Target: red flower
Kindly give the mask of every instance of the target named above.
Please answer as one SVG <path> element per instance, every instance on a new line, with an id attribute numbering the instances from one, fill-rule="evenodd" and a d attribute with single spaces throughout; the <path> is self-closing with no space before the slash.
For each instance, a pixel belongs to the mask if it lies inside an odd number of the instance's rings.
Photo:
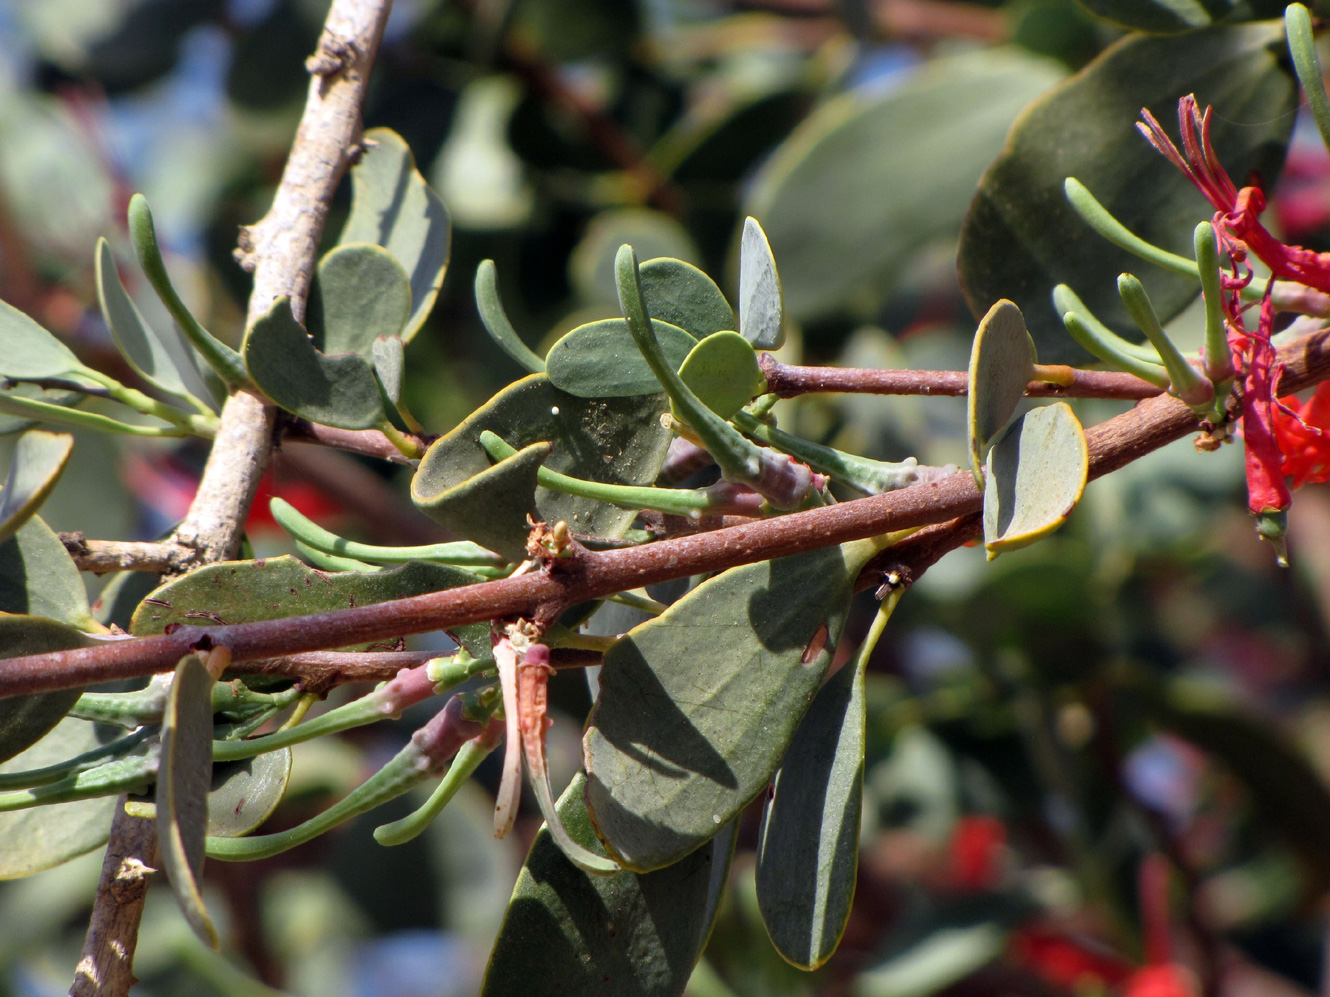
<path id="1" fill-rule="evenodd" d="M 988 815 L 967 815 L 957 821 L 950 843 L 950 877 L 952 885 L 963 891 L 978 891 L 996 888 L 1000 877 L 1002 856 L 1006 843 L 1006 829 L 1000 819 Z"/>
<path id="2" fill-rule="evenodd" d="M 1293 396 L 1280 399 L 1273 411 L 1273 427 L 1283 458 L 1283 474 L 1290 480 L 1292 488 L 1296 489 L 1307 483 L 1323 483 L 1330 480 L 1330 382 L 1322 382 L 1306 403 Z"/>
<path id="3" fill-rule="evenodd" d="M 1121 993 L 1121 997 L 1196 997 L 1197 991 L 1192 983 L 1190 974 L 1184 969 L 1172 964 L 1164 964 L 1146 967 L 1134 973 L 1126 983 Z"/>

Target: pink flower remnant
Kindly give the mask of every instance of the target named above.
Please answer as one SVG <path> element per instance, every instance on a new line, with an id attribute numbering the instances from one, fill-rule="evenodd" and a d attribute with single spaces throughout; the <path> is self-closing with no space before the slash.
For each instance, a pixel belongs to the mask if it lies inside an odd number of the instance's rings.
<path id="1" fill-rule="evenodd" d="M 1262 190 L 1254 185 L 1238 189 L 1217 158 L 1210 136 L 1211 108 L 1201 112 L 1193 94 L 1180 99 L 1178 113 L 1182 152 L 1148 110 L 1142 110 L 1143 122 L 1137 126 L 1149 143 L 1185 174 L 1215 209 L 1213 225 L 1221 249 L 1228 253 L 1232 272 L 1222 274 L 1223 302 L 1233 363 L 1241 382 L 1241 429 L 1244 440 L 1250 511 L 1257 517 L 1259 534 L 1275 543 L 1282 560 L 1286 510 L 1291 500 L 1290 487 L 1330 480 L 1330 390 L 1323 383 L 1309 402 L 1277 397 L 1281 370 L 1271 340 L 1275 311 L 1269 293 L 1262 301 L 1256 330 L 1246 329 L 1241 292 L 1253 278 L 1247 255 L 1254 255 L 1270 269 L 1274 278 L 1295 282 L 1322 292 L 1330 292 L 1330 255 L 1279 242 L 1258 220 L 1267 203 Z"/>

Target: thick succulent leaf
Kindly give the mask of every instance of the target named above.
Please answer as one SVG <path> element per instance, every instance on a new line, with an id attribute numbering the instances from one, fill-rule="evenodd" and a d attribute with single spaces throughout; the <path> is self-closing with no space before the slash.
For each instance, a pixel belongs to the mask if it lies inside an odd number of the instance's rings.
<path id="1" fill-rule="evenodd" d="M 792 319 L 801 322 L 839 314 L 870 315 L 891 290 L 896 275 L 926 241 L 954 237 L 983 169 L 1000 151 L 1010 123 L 1033 98 L 1059 80 L 1062 72 L 1052 63 L 1007 49 L 935 61 L 902 86 L 884 93 L 853 92 L 824 103 L 779 147 L 757 180 L 745 210 L 761 220 L 781 268 L 785 306 Z"/>
<path id="2" fill-rule="evenodd" d="M 489 430 L 519 450 L 538 442 L 549 442 L 552 448 L 545 467 L 577 478 L 616 484 L 643 485 L 655 482 L 672 434 L 659 423 L 666 404 L 662 394 L 620 398 L 579 398 L 553 387 L 546 375 L 535 374 L 511 384 L 429 448 L 412 483 L 412 499 L 428 511 L 428 500 L 488 470 L 493 464 L 478 440 L 482 431 Z M 546 522 L 566 521 L 574 533 L 618 538 L 629 528 L 636 513 L 591 500 L 535 487 L 534 504 L 538 518 Z M 523 522 L 518 533 L 523 545 L 529 528 Z"/>
<path id="3" fill-rule="evenodd" d="M 1219 158 L 1238 183 L 1257 173 L 1267 190 L 1276 179 L 1294 121 L 1298 94 L 1285 52 L 1282 22 L 1260 22 L 1204 30 L 1178 37 L 1129 36 L 1110 47 L 1081 72 L 1031 106 L 1014 127 L 1006 148 L 984 175 L 963 229 L 959 264 L 964 291 L 976 315 L 984 313 L 995 300 L 1008 297 L 1020 307 L 1044 362 L 1078 362 L 1086 356 L 1068 337 L 1051 302 L 1051 290 L 1061 282 L 1073 287 L 1093 313 L 1121 334 L 1140 339 L 1115 292 L 1118 273 L 1139 271 L 1139 261 L 1090 230 L 1065 199 L 1064 180 L 1075 176 L 1126 227 L 1149 242 L 1180 255 L 1191 256 L 1194 225 L 1213 211 L 1185 176 L 1142 140 L 1133 127 L 1144 106 L 1173 130 L 1178 97 L 1191 93 L 1214 108 L 1212 139 Z M 1140 274 L 1162 320 L 1169 320 L 1198 295 L 1197 281 L 1150 268 Z"/>
<path id="4" fill-rule="evenodd" d="M 207 799 L 207 836 L 236 837 L 248 834 L 264 822 L 277 806 L 285 793 L 291 774 L 292 753 L 289 747 L 240 761 L 220 763 L 213 766 L 211 787 Z"/>
<path id="5" fill-rule="evenodd" d="M 6 844 L 0 850 L 0 879 L 20 878 L 56 866 L 100 846 L 106 842 L 116 805 L 116 796 L 98 798 L 0 813 L 0 839 Z M 45 737 L 17 756 L 0 765 L 0 773 L 23 772 L 59 763 L 79 754 L 99 748 L 113 738 L 123 735 L 122 730 L 66 717 Z"/>
<path id="6" fill-rule="evenodd" d="M 377 337 L 398 337 L 402 332 L 412 307 L 411 288 L 407 274 L 392 253 L 378 245 L 363 243 L 339 244 L 319 261 L 308 304 L 307 324 L 315 346 L 325 354 L 357 353 L 368 359 L 372 358 L 373 345 Z"/>
<path id="7" fill-rule="evenodd" d="M 541 441 L 534 443 L 456 484 L 432 490 L 437 483 L 433 465 L 414 476 L 411 495 L 418 509 L 453 532 L 490 549 L 513 561 L 521 561 L 526 555 L 526 538 L 537 515 L 535 504 L 538 471 L 551 452 L 550 443 Z"/>
<path id="8" fill-rule="evenodd" d="M 863 789 L 865 716 L 863 672 L 849 662 L 822 687 L 798 728 L 775 779 L 765 810 L 758 848 L 756 878 L 758 904 L 769 935 L 783 958 L 798 966 L 812 970 L 832 956 L 848 922 L 856 878 Z"/>
<path id="9" fill-rule="evenodd" d="M 294 318 L 287 298 L 279 298 L 268 313 L 256 321 L 246 334 L 243 349 L 245 362 L 256 385 L 271 399 L 285 410 L 314 422 L 349 429 L 364 429 L 381 425 L 385 419 L 380 389 L 370 361 L 357 352 L 329 356 L 318 351 L 305 331 Z"/>
<path id="10" fill-rule="evenodd" d="M 706 337 L 690 351 L 679 370 L 680 377 L 704 404 L 723 419 L 728 420 L 755 396 L 764 390 L 766 382 L 759 366 L 753 344 L 738 332 L 722 331 Z"/>
<path id="11" fill-rule="evenodd" d="M 364 134 L 366 150 L 352 170 L 352 208 L 338 244 L 371 243 L 384 247 L 396 258 L 409 278 L 411 297 L 410 312 L 401 336 L 408 343 L 428 316 L 441 286 L 451 250 L 451 222 L 444 204 L 419 173 L 410 150 L 401 137 L 390 129 L 374 128 Z"/>
<path id="12" fill-rule="evenodd" d="M 288 555 L 260 560 L 228 562 L 210 565 L 158 587 L 135 611 L 129 630 L 136 635 L 161 634 L 172 623 L 186 625 L 233 624 L 334 610 L 446 589 L 473 583 L 477 576 L 448 566 L 416 562 L 383 571 L 326 573 L 309 567 Z M 473 642 L 467 627 L 458 629 L 473 654 L 489 654 L 488 639 Z M 362 650 L 367 645 L 356 645 L 347 649 Z"/>
<path id="13" fill-rule="evenodd" d="M 67 714 L 82 693 L 80 688 L 49 693 L 0 699 L 0 760 L 7 760 L 24 751 L 47 735 Z M 86 646 L 91 641 L 82 632 L 50 619 L 25 615 L 0 615 L 0 657 L 8 658 Z M 0 660 L 0 672 L 5 664 Z"/>
<path id="14" fill-rule="evenodd" d="M 704 582 L 658 617 L 634 629 L 606 653 L 599 697 L 584 738 L 588 804 L 597 832 L 615 859 L 628 868 L 643 871 L 669 866 L 709 839 L 768 785 L 829 665 L 857 573 L 876 548 L 864 541 L 727 570 Z"/>
<path id="15" fill-rule="evenodd" d="M 0 341 L 5 345 L 0 354 L 0 377 L 25 378 L 75 378 L 86 368 L 62 342 L 27 315 L 5 302 L 0 301 Z"/>
<path id="16" fill-rule="evenodd" d="M 1176 34 L 1210 26 L 1216 23 L 1279 17 L 1282 13 L 1284 3 L 1268 0 L 1156 0 L 1078 0 L 1083 7 L 1096 16 L 1126 28 L 1158 34 Z"/>
<path id="17" fill-rule="evenodd" d="M 991 449 L 987 459 L 988 486 L 985 490 L 983 512 L 985 547 L 991 560 L 1002 552 L 1025 546 L 1051 534 L 1068 518 L 1082 494 L 1088 476 L 1088 450 L 1082 426 L 1067 403 L 1059 402 L 1033 409 L 1011 424 Z"/>
<path id="18" fill-rule="evenodd" d="M 376 338 L 372 344 L 371 357 L 375 373 L 382 388 L 383 393 L 391 404 L 395 405 L 399 402 L 405 365 L 403 340 L 396 336 Z"/>
<path id="19" fill-rule="evenodd" d="M 729 823 L 706 845 L 672 866 L 645 874 L 623 872 L 607 877 L 589 875 L 572 864 L 553 842 L 547 826 L 537 834 L 517 883 L 487 971 L 481 997 L 538 997 L 545 994 L 575 994 L 585 997 L 634 995 L 668 997 L 682 993 L 709 934 L 728 875 L 735 837 L 735 825 Z M 603 853 L 588 819 L 583 798 L 585 777 L 579 774 L 558 802 L 558 813 L 565 827 L 581 845 Z"/>
<path id="20" fill-rule="evenodd" d="M 757 221 L 750 217 L 745 220 L 740 241 L 740 287 L 739 292 L 740 334 L 757 349 L 776 349 L 784 343 L 784 307 L 782 287 L 772 250 L 766 235 Z"/>
<path id="21" fill-rule="evenodd" d="M 649 314 L 654 318 L 683 329 L 697 340 L 713 333 L 736 328 L 734 313 L 718 286 L 700 269 L 682 260 L 671 258 L 656 258 L 639 265 L 639 278 Z"/>
<path id="22" fill-rule="evenodd" d="M 596 321 L 577 327 L 558 340 L 546 355 L 545 368 L 551 384 L 560 390 L 584 398 L 620 398 L 660 393 L 662 388 L 634 341 L 623 318 Z M 652 325 L 666 358 L 678 369 L 698 341 L 681 328 L 653 317 Z"/>
<path id="23" fill-rule="evenodd" d="M 120 280 L 114 256 L 105 238 L 98 240 L 95 257 L 95 277 L 101 312 L 119 351 L 129 365 L 145 380 L 169 397 L 192 404 L 193 396 L 165 344 L 147 323 Z"/>
<path id="24" fill-rule="evenodd" d="M 8 541 L 36 511 L 49 494 L 61 475 L 72 451 L 74 439 L 71 434 L 32 430 L 23 434 L 16 443 L 9 473 L 0 496 L 0 543 Z"/>
<path id="25" fill-rule="evenodd" d="M 969 388 L 967 401 L 968 437 L 971 464 L 978 487 L 984 489 L 983 464 L 984 451 L 993 439 L 1010 421 L 1033 375 L 1035 351 L 1020 311 L 1011 301 L 1003 300 L 994 305 L 980 322 L 973 344 L 968 373 Z"/>
<path id="26" fill-rule="evenodd" d="M 98 631 L 102 629 L 92 616 L 83 579 L 60 540 L 39 516 L 31 515 L 12 537 L 0 544 L 0 612 L 33 615 L 47 618 L 87 631 Z"/>
<path id="27" fill-rule="evenodd" d="M 158 835 L 164 866 L 174 895 L 190 927 L 210 947 L 217 948 L 220 940 L 204 905 L 200 889 L 208 821 L 208 797 L 212 776 L 212 689 L 214 678 L 197 655 L 190 654 L 179 662 L 169 689 L 163 719 L 158 779 L 155 793 Z"/>

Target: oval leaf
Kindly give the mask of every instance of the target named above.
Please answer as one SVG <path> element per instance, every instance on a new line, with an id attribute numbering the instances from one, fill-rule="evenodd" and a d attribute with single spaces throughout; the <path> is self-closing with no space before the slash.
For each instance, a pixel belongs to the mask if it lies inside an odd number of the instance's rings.
<path id="1" fill-rule="evenodd" d="M 70 434 L 33 430 L 22 434 L 15 446 L 9 474 L 0 494 L 0 543 L 8 541 L 36 511 L 45 500 L 61 475 L 72 451 L 74 439 Z"/>
<path id="2" fill-rule="evenodd" d="M 80 688 L 49 693 L 0 699 L 0 760 L 11 759 L 40 740 L 64 718 L 82 693 Z M 27 615 L 0 615 L 0 656 L 8 658 L 86 646 L 90 641 L 83 633 L 53 620 Z M 22 771 L 7 765 L 9 771 Z M 0 660 L 0 672 L 5 668 Z"/>
<path id="3" fill-rule="evenodd" d="M 545 363 L 550 382 L 560 390 L 584 398 L 613 398 L 657 394 L 663 389 L 634 342 L 624 319 L 608 319 L 585 324 L 572 330 L 555 343 L 548 353 Z M 652 325 L 667 359 L 677 370 L 697 344 L 697 340 L 683 329 L 653 317 Z"/>
<path id="4" fill-rule="evenodd" d="M 207 798 L 212 778 L 212 689 L 214 678 L 197 655 L 192 654 L 180 660 L 169 688 L 161 733 L 161 748 L 156 794 L 157 827 L 163 862 L 170 885 L 184 916 L 198 937 L 215 950 L 219 946 L 218 935 L 206 910 L 200 889 L 208 821 Z"/>
<path id="5" fill-rule="evenodd" d="M 212 781 L 207 800 L 207 834 L 211 836 L 238 837 L 249 833 L 259 827 L 273 812 L 285 793 L 291 773 L 292 753 L 289 747 L 240 761 L 213 765 Z"/>
<path id="6" fill-rule="evenodd" d="M 115 795 L 0 813 L 0 839 L 6 843 L 0 851 L 0 879 L 20 878 L 56 866 L 102 845 L 107 841 L 117 802 Z M 59 763 L 82 753 L 94 750 L 123 734 L 122 730 L 66 717 L 42 740 L 0 766 L 2 773 L 30 771 Z"/>
<path id="7" fill-rule="evenodd" d="M 364 243 L 340 244 L 320 259 L 308 303 L 307 324 L 315 346 L 325 354 L 357 353 L 368 359 L 372 357 L 373 344 L 378 337 L 399 337 L 412 308 L 411 288 L 407 274 L 392 253 L 378 245 Z"/>
<path id="8" fill-rule="evenodd" d="M 1052 533 L 1069 517 L 1083 491 L 1088 475 L 1088 450 L 1083 429 L 1068 403 L 1058 402 L 1031 410 L 1012 423 L 990 450 L 987 460 L 988 486 L 984 492 L 984 542 L 990 560 L 1002 552 L 1025 546 Z"/>
<path id="9" fill-rule="evenodd" d="M 31 515 L 12 537 L 0 544 L 0 612 L 46 617 L 91 633 L 103 629 L 92 616 L 83 579 L 60 539 L 38 515 Z"/>
<path id="10" fill-rule="evenodd" d="M 626 867 L 643 872 L 672 864 L 706 841 L 764 789 L 774 773 L 829 664 L 857 573 L 876 548 L 865 541 L 731 569 L 706 581 L 658 617 L 632 630 L 606 653 L 599 697 L 584 738 L 588 806 L 598 834 L 614 858 Z"/>
<path id="11" fill-rule="evenodd" d="M 784 301 L 791 318 L 802 323 L 835 315 L 871 316 L 893 287 L 897 276 L 927 241 L 953 238 L 984 167 L 1001 151 L 1010 123 L 1029 102 L 1062 77 L 1054 63 L 1008 49 L 936 60 L 901 86 L 888 91 L 861 89 L 825 102 L 796 129 L 775 152 L 754 185 L 746 210 L 761 220 L 783 272 Z"/>
<path id="12" fill-rule="evenodd" d="M 772 250 L 765 233 L 757 220 L 749 216 L 744 222 L 740 245 L 740 289 L 739 294 L 740 334 L 757 349 L 776 349 L 784 343 L 784 308 L 782 287 Z"/>
<path id="13" fill-rule="evenodd" d="M 1082 71 L 1032 105 L 1013 129 L 1007 146 L 984 175 L 963 228 L 959 264 L 963 287 L 976 316 L 997 298 L 1011 298 L 1021 309 L 1044 363 L 1080 362 L 1086 355 L 1068 337 L 1049 297 L 1056 284 L 1066 283 L 1082 296 L 1091 311 L 1121 334 L 1140 340 L 1115 291 L 1116 275 L 1139 268 L 1136 258 L 1092 232 L 1063 196 L 1064 180 L 1075 176 L 1126 227 L 1149 242 L 1189 258 L 1195 222 L 1213 212 L 1185 176 L 1140 138 L 1134 127 L 1144 106 L 1163 122 L 1175 122 L 1177 98 L 1194 91 L 1201 103 L 1214 105 L 1212 139 L 1219 158 L 1234 179 L 1257 173 L 1267 189 L 1276 180 L 1294 119 L 1299 95 L 1286 60 L 1282 22 L 1264 22 L 1203 30 L 1177 38 L 1131 36 L 1112 45 Z M 1197 281 L 1151 269 L 1142 278 L 1165 323 L 1198 295 Z"/>
<path id="14" fill-rule="evenodd" d="M 672 866 L 645 874 L 622 872 L 609 877 L 589 875 L 572 864 L 554 843 L 546 826 L 538 833 L 518 879 L 486 973 L 481 997 L 533 997 L 573 993 L 583 997 L 621 997 L 627 993 L 647 997 L 674 997 L 682 992 L 709 934 L 727 878 L 735 839 L 735 825 L 729 824 L 706 845 Z M 571 835 L 583 846 L 603 853 L 588 819 L 583 798 L 585 776 L 579 774 L 558 802 L 558 814 Z"/>
<path id="15" fill-rule="evenodd" d="M 374 128 L 363 135 L 364 152 L 352 170 L 352 207 L 338 244 L 371 243 L 384 247 L 395 257 L 409 279 L 411 305 L 401 337 L 409 343 L 428 316 L 441 286 L 450 255 L 451 224 L 446 207 L 417 170 L 411 151 L 402 138 L 389 128 Z"/>
<path id="16" fill-rule="evenodd" d="M 420 504 L 490 469 L 493 464 L 478 439 L 486 429 L 519 450 L 537 442 L 550 442 L 551 452 L 544 465 L 555 471 L 586 480 L 629 485 L 651 484 L 659 473 L 672 433 L 659 422 L 666 405 L 662 394 L 620 398 L 582 399 L 555 388 L 545 374 L 530 375 L 506 388 L 429 448 L 412 483 L 412 499 Z M 601 502 L 535 487 L 534 502 L 537 517 L 546 522 L 566 521 L 573 533 L 618 538 L 630 527 L 636 513 Z M 518 536 L 504 541 L 509 550 L 524 544 L 529 529 L 524 522 L 506 527 Z"/>
<path id="17" fill-rule="evenodd" d="M 4 342 L 4 350 L 0 352 L 0 377 L 21 378 L 70 378 L 79 376 L 85 367 L 69 349 L 51 333 L 25 314 L 4 301 L 0 301 L 0 342 Z"/>
<path id="18" fill-rule="evenodd" d="M 759 907 L 772 942 L 784 958 L 805 970 L 818 967 L 834 953 L 848 921 L 856 880 L 863 783 L 865 717 L 863 672 L 849 662 L 822 687 L 799 726 L 777 774 L 765 808 L 758 846 L 756 884 Z"/>
<path id="19" fill-rule="evenodd" d="M 643 294 L 651 317 L 683 329 L 696 339 L 702 339 L 712 333 L 736 328 L 734 313 L 719 287 L 700 269 L 682 260 L 671 258 L 656 258 L 639 265 L 639 276 Z"/>
<path id="20" fill-rule="evenodd" d="M 996 303 L 983 318 L 976 333 L 969 362 L 967 409 L 970 459 L 976 482 L 981 491 L 984 487 L 983 468 L 984 451 L 992 440 L 1010 421 L 1033 375 L 1035 351 L 1020 311 L 1011 301 L 1003 300 Z"/>
<path id="21" fill-rule="evenodd" d="M 305 331 L 293 317 L 288 299 L 282 297 L 246 333 L 243 349 L 245 362 L 256 385 L 281 408 L 310 421 L 348 429 L 364 429 L 381 425 L 385 419 L 379 386 L 370 362 L 356 352 L 330 356 L 319 352 Z"/>
<path id="22" fill-rule="evenodd" d="M 680 376 L 704 404 L 723 419 L 729 420 L 756 395 L 763 391 L 766 384 L 752 344 L 737 332 L 723 331 L 710 335 L 691 350 L 679 370 Z"/>

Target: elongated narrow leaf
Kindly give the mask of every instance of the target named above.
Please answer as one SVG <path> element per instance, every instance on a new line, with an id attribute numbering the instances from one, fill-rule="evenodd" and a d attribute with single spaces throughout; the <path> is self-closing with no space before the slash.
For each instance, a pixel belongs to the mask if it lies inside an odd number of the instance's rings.
<path id="1" fill-rule="evenodd" d="M 0 813 L 0 839 L 6 844 L 0 850 L 0 879 L 20 878 L 61 864 L 106 843 L 116 804 L 114 795 L 97 798 Z M 0 766 L 0 773 L 21 772 L 42 768 L 98 748 L 123 734 L 122 730 L 67 717 L 38 742 Z"/>
<path id="2" fill-rule="evenodd" d="M 194 398 L 166 346 L 155 331 L 147 323 L 121 282 L 113 253 L 105 238 L 98 240 L 95 257 L 95 275 L 99 302 L 103 317 L 122 356 L 139 375 L 167 396 L 192 405 Z"/>
<path id="3" fill-rule="evenodd" d="M 588 804 L 597 832 L 614 858 L 626 867 L 644 872 L 674 863 L 706 841 L 767 786 L 824 675 L 839 635 L 855 577 L 876 548 L 865 541 L 728 570 L 702 584 L 658 617 L 632 630 L 605 655 L 600 694 L 584 739 Z"/>
<path id="4" fill-rule="evenodd" d="M 968 433 L 971 464 L 977 485 L 983 490 L 983 454 L 992 440 L 1010 421 L 1032 377 L 1035 351 L 1019 309 L 1011 301 L 1003 300 L 995 304 L 982 319 L 974 339 L 968 373 L 969 388 L 967 401 Z"/>
<path id="5" fill-rule="evenodd" d="M 657 394 L 623 398 L 579 398 L 555 388 L 546 375 L 531 375 L 510 385 L 430 447 L 411 485 L 412 499 L 428 512 L 431 499 L 490 469 L 493 463 L 479 441 L 481 432 L 488 430 L 519 450 L 541 441 L 552 445 L 544 466 L 572 477 L 608 483 L 638 485 L 653 483 L 660 470 L 672 434 L 659 423 L 665 408 L 664 396 Z M 621 537 L 631 524 L 636 513 L 593 500 L 535 487 L 534 505 L 539 519 L 549 522 L 565 521 L 574 533 L 608 537 Z M 525 540 L 528 530 L 525 522 L 507 527 L 520 535 L 504 542 L 510 547 Z"/>
<path id="6" fill-rule="evenodd" d="M 1068 204 L 1062 188 L 1067 177 L 1077 177 L 1112 215 L 1138 236 L 1173 253 L 1191 257 L 1193 226 L 1213 212 L 1188 179 L 1137 135 L 1134 126 L 1144 106 L 1172 130 L 1179 97 L 1194 92 L 1202 105 L 1214 105 L 1212 136 L 1217 157 L 1239 184 L 1254 173 L 1268 191 L 1277 178 L 1299 100 L 1285 50 L 1282 21 L 1272 21 L 1211 28 L 1177 37 L 1130 36 L 1109 47 L 1085 69 L 1037 101 L 1016 123 L 1005 149 L 985 173 L 963 228 L 959 264 L 964 291 L 976 316 L 985 312 L 996 299 L 1009 298 L 1020 308 L 1045 363 L 1077 362 L 1086 356 L 1068 337 L 1049 297 L 1059 282 L 1071 286 L 1095 314 L 1118 332 L 1138 339 L 1114 288 L 1121 271 L 1139 272 L 1163 320 L 1168 321 L 1197 296 L 1200 285 L 1193 279 L 1139 267 L 1137 259 L 1094 233 Z"/>
<path id="7" fill-rule="evenodd" d="M 345 243 L 331 250 L 320 259 L 308 304 L 307 322 L 314 344 L 325 355 L 357 353 L 371 360 L 374 341 L 379 337 L 400 337 L 412 308 L 411 288 L 407 274 L 391 252 L 373 243 Z"/>
<path id="8" fill-rule="evenodd" d="M 15 378 L 78 378 L 85 367 L 69 349 L 51 333 L 25 314 L 7 303 L 0 300 L 0 340 L 5 346 L 0 352 L 0 376 Z"/>
<path id="9" fill-rule="evenodd" d="M 857 868 L 863 781 L 865 716 L 863 672 L 849 662 L 821 688 L 797 730 L 776 777 L 764 815 L 759 843 L 756 886 L 759 906 L 770 937 L 782 956 L 801 968 L 817 968 L 833 954 L 844 931 L 853 898 Z"/>
<path id="10" fill-rule="evenodd" d="M 572 330 L 556 342 L 546 357 L 546 368 L 551 384 L 560 390 L 584 398 L 613 398 L 657 394 L 663 389 L 634 342 L 624 319 L 606 319 L 582 325 Z M 652 324 L 667 360 L 678 370 L 698 341 L 683 329 L 653 318 Z"/>
<path id="11" fill-rule="evenodd" d="M 338 244 L 371 243 L 384 247 L 396 258 L 409 278 L 412 304 L 401 337 L 409 343 L 428 316 L 441 287 L 451 248 L 451 223 L 444 204 L 419 173 L 409 147 L 397 133 L 387 128 L 375 128 L 364 133 L 365 152 L 352 170 L 352 209 Z"/>
<path id="12" fill-rule="evenodd" d="M 15 446 L 10 470 L 0 495 L 0 543 L 8 541 L 37 510 L 58 481 L 72 451 L 74 439 L 71 434 L 32 430 L 22 434 Z"/>
<path id="13" fill-rule="evenodd" d="M 381 425 L 385 419 L 381 393 L 370 361 L 358 353 L 326 355 L 318 351 L 305 331 L 293 317 L 288 299 L 282 298 L 247 331 L 243 348 L 245 362 L 256 385 L 279 406 L 310 421 L 348 429 L 364 429 Z"/>
<path id="14" fill-rule="evenodd" d="M 572 864 L 554 844 L 547 827 L 538 833 L 519 877 L 487 971 L 481 997 L 537 997 L 576 993 L 580 997 L 671 997 L 681 994 L 711 930 L 728 873 L 735 837 L 733 823 L 726 825 L 710 842 L 674 865 L 646 874 L 623 872 L 607 877 L 589 875 Z M 558 813 L 569 832 L 583 846 L 603 852 L 589 822 L 583 800 L 585 776 L 579 775 L 559 800 Z"/>
<path id="15" fill-rule="evenodd" d="M 310 568 L 291 556 L 213 564 L 162 585 L 139 605 L 128 628 L 136 635 L 159 634 L 171 623 L 186 625 L 230 624 L 272 619 L 362 605 L 470 584 L 478 579 L 468 572 L 442 565 L 412 562 L 392 570 L 328 573 Z M 474 628 L 458 628 L 458 634 L 475 655 L 489 654 L 488 626 L 483 639 L 473 633 Z"/>
<path id="16" fill-rule="evenodd" d="M 200 888 L 208 822 L 208 794 L 212 777 L 212 676 L 197 655 L 192 654 L 179 661 L 172 681 L 163 718 L 156 802 L 158 837 L 169 882 L 187 922 L 199 937 L 212 948 L 218 948 L 219 938 L 204 905 Z"/>
<path id="17" fill-rule="evenodd" d="M 59 538 L 38 515 L 31 515 L 10 539 L 0 543 L 0 612 L 33 615 L 55 620 L 88 632 L 101 631 L 101 627 L 91 615 L 83 579 Z"/>
<path id="18" fill-rule="evenodd" d="M 1002 552 L 1031 544 L 1057 529 L 1070 516 L 1083 491 L 1088 475 L 1088 451 L 1083 429 L 1067 402 L 1058 402 L 1031 410 L 1011 424 L 989 453 L 987 463 L 989 482 L 984 494 L 984 543 L 991 559 Z"/>
<path id="19" fill-rule="evenodd" d="M 41 739 L 64 718 L 82 693 L 80 688 L 49 693 L 0 699 L 0 761 L 7 760 L 22 752 Z M 25 615 L 0 615 L 0 657 L 7 658 L 85 646 L 91 641 L 80 631 L 50 619 Z M 0 660 L 0 671 L 4 670 L 4 662 Z"/>
<path id="20" fill-rule="evenodd" d="M 743 337 L 756 348 L 767 349 L 779 348 L 784 341 L 784 308 L 782 287 L 772 250 L 765 233 L 756 219 L 750 217 L 745 220 L 740 241 L 740 331 Z"/>

